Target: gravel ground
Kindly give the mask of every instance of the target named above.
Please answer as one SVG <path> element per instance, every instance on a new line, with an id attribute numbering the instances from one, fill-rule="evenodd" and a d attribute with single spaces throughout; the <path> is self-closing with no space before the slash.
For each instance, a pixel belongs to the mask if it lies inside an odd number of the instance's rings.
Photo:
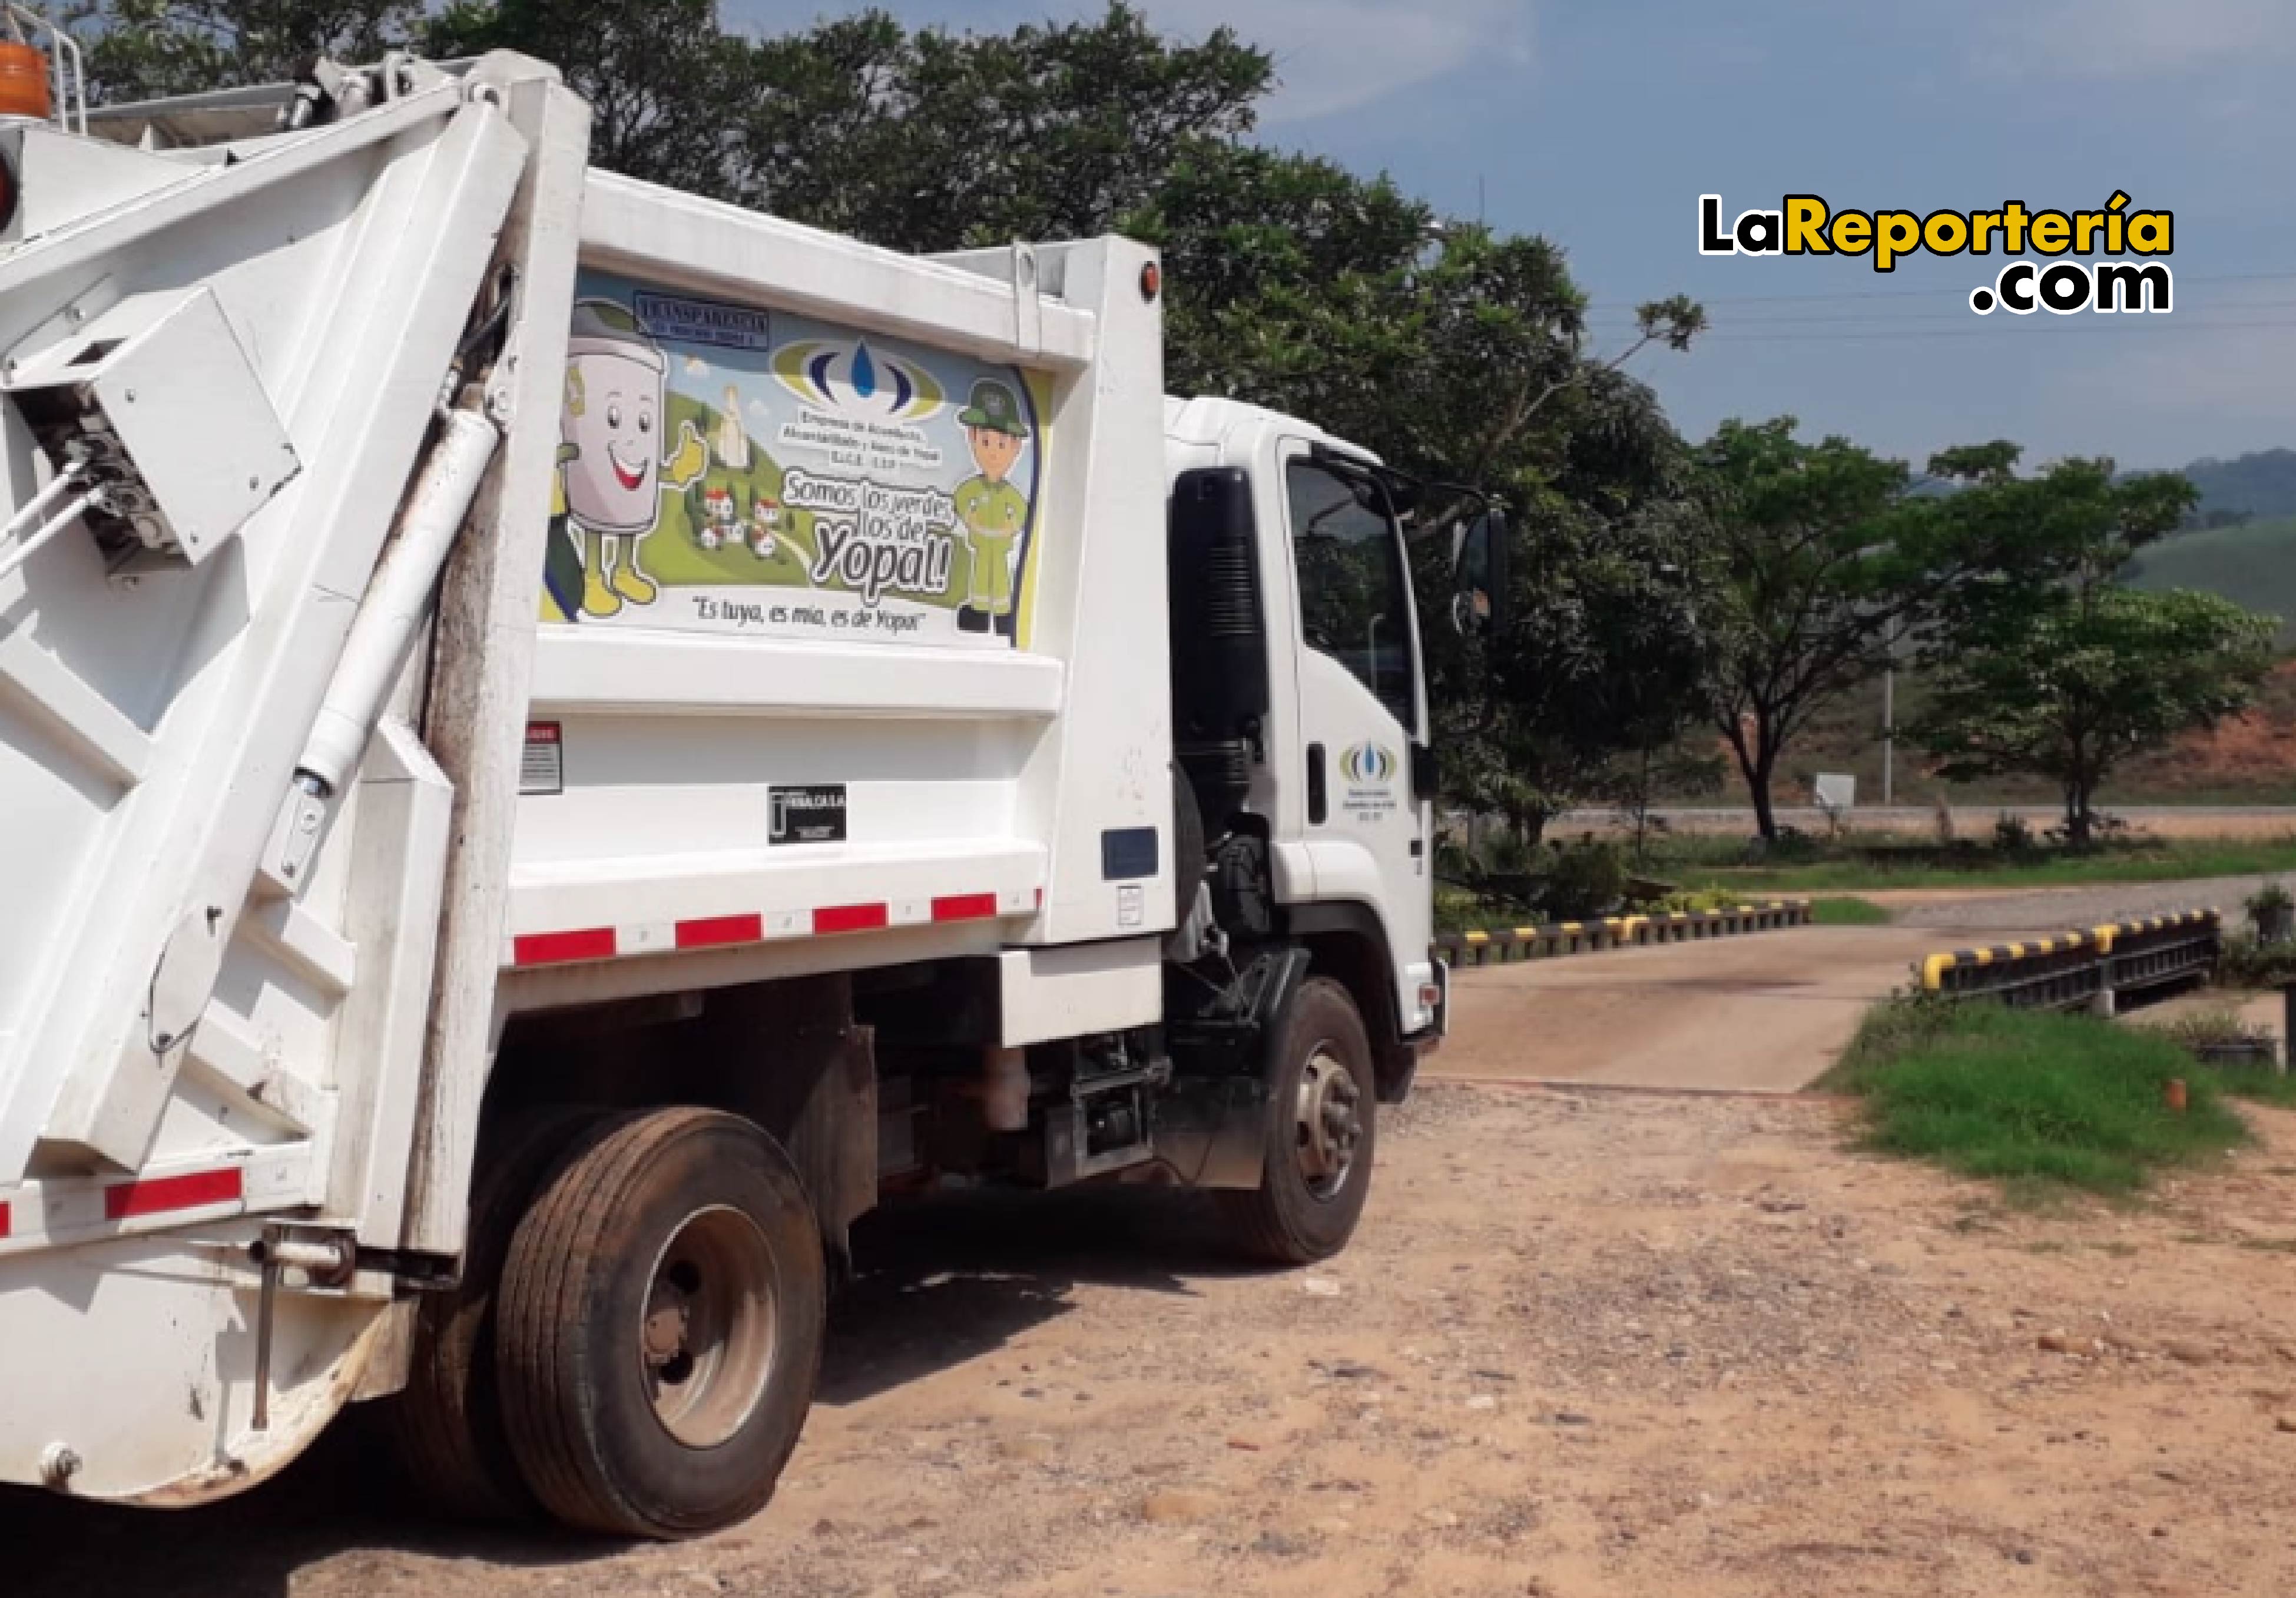
<path id="1" fill-rule="evenodd" d="M 1999 930 L 2070 929 L 2191 909 L 2218 908 L 2230 922 L 2240 918 L 2242 902 L 2266 879 L 2259 877 L 2235 877 L 2160 883 L 1984 894 L 1893 904 L 1893 920 L 1897 925 L 1978 931 Z M 1884 893 L 1866 895 L 1890 904 L 1893 895 Z"/>
<path id="2" fill-rule="evenodd" d="M 169 1516 L 88 1510 L 29 1495 L 0 1497 L 0 1564 L 8 1594 L 180 1592 L 241 1598 L 593 1598 L 725 1594 L 845 1598 L 1192 1598 L 1197 1595 L 1787 1595 L 2264 1594 L 2296 1584 L 2296 1524 L 2285 1512 L 2296 1421 L 2296 1117 L 2258 1112 L 2263 1142 L 2218 1171 L 2179 1176 L 2137 1207 L 2006 1210 L 1989 1190 L 1848 1150 L 1840 1104 L 1433 1087 L 1386 1123 L 1372 1207 L 1355 1247 L 1321 1270 L 1243 1273 L 1222 1263 L 1194 1212 L 1133 1193 L 969 1203 L 885 1217 L 865 1238 L 865 1277 L 840 1311 L 820 1402 L 781 1494 L 755 1521 L 699 1544 L 637 1547 L 426 1526 L 378 1476 L 355 1428 L 278 1482 L 221 1508 Z"/>

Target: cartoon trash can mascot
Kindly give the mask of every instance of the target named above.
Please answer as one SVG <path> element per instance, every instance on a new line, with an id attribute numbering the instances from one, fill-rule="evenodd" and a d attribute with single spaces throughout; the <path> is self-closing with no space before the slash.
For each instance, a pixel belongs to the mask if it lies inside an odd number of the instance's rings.
<path id="1" fill-rule="evenodd" d="M 639 568 L 638 544 L 657 524 L 661 493 L 684 490 L 707 465 L 707 449 L 691 420 L 681 425 L 676 452 L 663 457 L 661 432 L 667 422 L 667 358 L 628 309 L 610 300 L 586 299 L 577 302 L 572 318 L 562 423 L 558 517 L 545 576 L 549 601 L 564 619 L 611 617 L 627 604 L 644 606 L 656 597 L 656 584 Z"/>
<path id="2" fill-rule="evenodd" d="M 980 474 L 958 485 L 952 498 L 971 550 L 970 574 L 965 601 L 957 613 L 960 630 L 1013 636 L 1015 581 L 1014 547 L 1029 523 L 1029 498 L 1006 479 L 1031 434 L 1013 390 L 1003 383 L 983 378 L 973 384 L 968 406 L 957 417 Z"/>

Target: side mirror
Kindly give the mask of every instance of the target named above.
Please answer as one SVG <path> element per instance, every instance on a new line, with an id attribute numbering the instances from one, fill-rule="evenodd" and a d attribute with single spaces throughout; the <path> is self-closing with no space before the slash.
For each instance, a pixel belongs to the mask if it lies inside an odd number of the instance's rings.
<path id="1" fill-rule="evenodd" d="M 1508 579 L 1509 531 L 1503 511 L 1491 506 L 1466 523 L 1455 537 L 1453 555 L 1453 591 L 1449 608 L 1453 629 L 1463 637 L 1482 636 L 1504 630 L 1508 624 L 1511 590 Z"/>

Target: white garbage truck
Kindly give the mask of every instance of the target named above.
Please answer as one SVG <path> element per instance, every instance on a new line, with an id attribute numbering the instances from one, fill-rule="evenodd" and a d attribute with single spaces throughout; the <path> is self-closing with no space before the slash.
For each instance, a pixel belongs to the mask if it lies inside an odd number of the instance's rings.
<path id="1" fill-rule="evenodd" d="M 1431 950 L 1431 750 L 1411 572 L 1414 490 L 1361 447 L 1249 404 L 1163 395 L 1159 257 L 1117 236 L 914 258 L 589 168 L 586 105 L 531 59 L 316 67 L 299 84 L 88 111 L 58 37 L 53 77 L 0 119 L 0 1481 L 113 1503 L 191 1506 L 266 1479 L 351 1402 L 381 1398 L 418 1479 L 447 1505 L 630 1536 L 696 1535 L 757 1511 L 799 1438 L 851 1223 L 889 1194 L 972 1182 L 1154 1182 L 1211 1190 L 1240 1246 L 1272 1262 L 1308 1262 L 1342 1248 L 1365 1201 L 1377 1122 L 1444 1029 L 1446 972 Z M 1505 534 L 1487 514 L 1446 555 L 1488 573 Z"/>

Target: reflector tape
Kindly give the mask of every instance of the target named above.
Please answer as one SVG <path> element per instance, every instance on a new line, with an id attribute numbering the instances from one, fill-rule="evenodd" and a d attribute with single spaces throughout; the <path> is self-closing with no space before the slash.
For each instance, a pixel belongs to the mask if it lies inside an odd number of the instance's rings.
<path id="1" fill-rule="evenodd" d="M 747 912 L 653 923 L 515 935 L 511 941 L 511 964 L 522 968 L 624 958 L 670 951 L 691 951 L 755 943 L 772 938 L 841 934 L 916 924 L 964 922 L 1031 913 L 1030 901 L 1007 901 L 993 891 L 937 896 L 929 901 L 870 902 L 767 913 Z M 1042 888 L 1034 891 L 1033 906 L 1042 909 Z"/>
<path id="2" fill-rule="evenodd" d="M 613 958 L 617 951 L 615 933 L 611 927 L 553 933 L 518 935 L 513 942 L 514 964 L 527 966 Z"/>
<path id="3" fill-rule="evenodd" d="M 996 895 L 992 893 L 936 897 L 931 902 L 931 918 L 936 923 L 996 918 L 998 910 Z"/>
<path id="4" fill-rule="evenodd" d="M 237 1202 L 242 1198 L 243 1173 L 235 1166 L 215 1170 L 127 1182 L 110 1187 L 103 1191 L 106 1220 L 117 1221 L 159 1213 Z"/>
<path id="5" fill-rule="evenodd" d="M 818 908 L 812 912 L 813 930 L 816 935 L 884 928 L 890 920 L 889 907 L 883 902 L 875 902 Z"/>
<path id="6" fill-rule="evenodd" d="M 675 927 L 675 945 L 681 950 L 758 942 L 764 937 L 764 918 L 759 914 L 748 914 L 678 921 Z"/>
<path id="7" fill-rule="evenodd" d="M 12 1231 L 12 1211 L 9 1204 L 0 1203 L 0 1239 L 4 1239 L 10 1236 Z"/>

